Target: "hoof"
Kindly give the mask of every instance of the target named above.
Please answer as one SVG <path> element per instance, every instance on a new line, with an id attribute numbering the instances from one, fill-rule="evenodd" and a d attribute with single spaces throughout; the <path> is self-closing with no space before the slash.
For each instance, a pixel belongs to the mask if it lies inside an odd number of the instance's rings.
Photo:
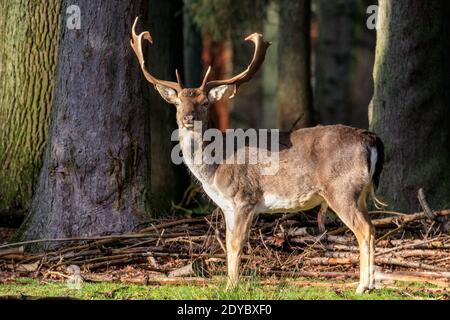
<path id="1" fill-rule="evenodd" d="M 357 287 L 356 292 L 358 294 L 362 294 L 370 291 L 369 287 L 365 285 L 361 285 L 361 284 Z"/>
<path id="2" fill-rule="evenodd" d="M 375 289 L 379 289 L 382 288 L 381 284 L 377 283 L 375 284 L 373 284 L 369 285 L 369 291 L 371 291 Z"/>
<path id="3" fill-rule="evenodd" d="M 238 285 L 237 283 L 233 282 L 228 282 L 226 286 L 226 290 L 225 288 L 226 291 L 231 291 L 236 289 Z"/>

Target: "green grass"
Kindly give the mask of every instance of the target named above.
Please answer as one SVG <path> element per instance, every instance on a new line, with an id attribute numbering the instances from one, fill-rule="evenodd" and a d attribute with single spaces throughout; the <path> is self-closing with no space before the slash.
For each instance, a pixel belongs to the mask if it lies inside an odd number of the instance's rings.
<path id="1" fill-rule="evenodd" d="M 434 286 L 423 284 L 397 284 L 395 289 L 379 289 L 365 295 L 357 295 L 354 288 L 337 288 L 304 286 L 302 287 L 289 285 L 289 280 L 285 280 L 277 285 L 262 285 L 256 280 L 246 281 L 237 289 L 230 291 L 225 291 L 225 286 L 221 280 L 214 280 L 209 284 L 204 286 L 184 285 L 169 285 L 159 286 L 131 285 L 111 282 L 89 283 L 83 283 L 80 289 L 70 289 L 64 281 L 56 282 L 42 282 L 27 278 L 22 278 L 13 283 L 0 285 L 0 296 L 15 296 L 50 297 L 69 297 L 79 299 L 97 300 L 112 299 L 160 299 L 164 300 L 173 299 L 177 300 L 206 299 L 233 300 L 233 299 L 266 300 L 340 300 L 344 299 L 359 300 L 424 299 L 449 299 L 448 292 L 432 290 Z"/>

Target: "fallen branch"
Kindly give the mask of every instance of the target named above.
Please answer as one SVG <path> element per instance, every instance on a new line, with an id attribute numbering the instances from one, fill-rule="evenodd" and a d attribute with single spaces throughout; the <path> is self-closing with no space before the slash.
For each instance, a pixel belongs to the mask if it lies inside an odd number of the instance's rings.
<path id="1" fill-rule="evenodd" d="M 126 283 L 132 284 L 151 285 L 205 285 L 209 283 L 207 279 L 196 277 L 173 278 L 165 277 L 147 277 L 143 278 L 120 278 L 121 282 Z"/>
<path id="2" fill-rule="evenodd" d="M 423 219 L 427 217 L 426 213 L 422 212 L 418 212 L 420 213 L 415 213 L 413 214 L 394 217 L 390 217 L 386 218 L 372 220 L 373 225 L 376 226 L 385 226 L 394 224 L 399 225 Z M 437 211 L 435 212 L 436 216 L 446 216 L 450 215 L 450 210 L 440 210 L 442 211 Z"/>
<path id="3" fill-rule="evenodd" d="M 398 226 L 403 225 L 410 222 L 417 221 L 422 219 L 429 218 L 425 212 L 421 212 L 412 214 L 376 219 L 372 220 L 372 224 L 376 227 L 384 227 L 392 225 L 396 225 Z M 348 230 L 349 229 L 345 226 L 329 231 L 327 235 L 338 235 Z M 434 214 L 442 217 L 450 215 L 450 210 L 446 209 L 448 210 L 435 211 Z"/>
<path id="4" fill-rule="evenodd" d="M 156 241 L 159 237 L 166 238 L 181 237 L 186 236 L 186 233 L 176 233 L 170 234 L 158 235 L 154 233 L 128 233 L 130 234 L 112 235 L 105 236 L 87 237 L 78 237 L 66 238 L 44 239 L 40 239 L 21 242 L 6 244 L 0 246 L 0 249 L 34 244 L 50 242 L 64 242 L 87 241 L 110 240 L 130 239 L 149 238 L 155 238 Z M 198 236 L 203 236 L 202 234 Z"/>
<path id="5" fill-rule="evenodd" d="M 395 272 L 391 273 L 381 272 L 377 272 L 375 276 L 377 281 L 390 280 L 395 281 L 414 282 L 418 282 L 434 284 L 439 286 L 448 288 L 450 285 L 450 277 L 436 277 L 429 274 L 425 272 Z"/>
<path id="6" fill-rule="evenodd" d="M 23 255 L 24 251 L 24 247 L 22 245 L 21 247 L 8 249 L 0 250 L 0 257 L 7 258 L 11 255 Z"/>
<path id="7" fill-rule="evenodd" d="M 198 259 L 187 265 L 169 272 L 168 277 L 183 277 L 190 276 L 205 277 L 209 276 L 209 271 L 208 273 L 207 267 L 204 260 L 202 259 Z"/>
<path id="8" fill-rule="evenodd" d="M 420 262 L 407 261 L 403 259 L 397 258 L 391 258 L 377 257 L 374 262 L 378 265 L 382 264 L 387 265 L 394 265 L 409 268 L 427 270 L 441 272 L 447 271 L 442 268 Z M 355 255 L 356 256 L 342 257 L 320 257 L 312 258 L 304 262 L 309 265 L 339 265 L 356 264 L 359 262 L 359 258 Z"/>
<path id="9" fill-rule="evenodd" d="M 375 254 L 377 257 L 377 255 L 386 254 L 386 253 L 398 251 L 402 249 L 411 248 L 415 248 L 427 245 L 437 241 L 436 239 L 430 239 L 426 240 L 420 240 L 414 241 L 410 243 L 400 245 L 392 248 L 386 249 L 380 251 Z"/>
<path id="10" fill-rule="evenodd" d="M 290 286 L 303 287 L 316 287 L 333 288 L 346 289 L 355 287 L 355 284 L 351 283 L 333 283 L 319 282 L 309 281 L 297 280 L 293 280 L 286 283 L 286 284 Z M 280 285 L 277 281 L 269 280 L 265 280 L 261 282 L 261 284 L 266 285 L 278 286 Z"/>
<path id="11" fill-rule="evenodd" d="M 281 278 L 285 277 L 290 278 L 300 277 L 313 278 L 327 278 L 344 279 L 351 278 L 355 279 L 359 278 L 359 273 L 355 272 L 324 272 L 302 271 L 269 271 L 271 270 L 263 272 L 264 275 L 281 277 Z"/>
<path id="12" fill-rule="evenodd" d="M 418 191 L 418 199 L 421 206 L 424 211 L 424 214 L 432 221 L 436 219 L 437 215 L 435 212 L 433 212 L 429 206 L 427 201 L 426 200 L 424 192 L 422 188 L 421 187 Z"/>
<path id="13" fill-rule="evenodd" d="M 442 272 L 446 272 L 446 270 L 442 268 L 427 264 L 426 263 L 409 261 L 399 258 L 392 258 L 376 257 L 375 259 L 375 263 L 377 264 L 394 265 L 409 268 L 419 269 L 433 271 Z"/>
<path id="14" fill-rule="evenodd" d="M 204 217 L 199 217 L 199 218 L 179 219 L 179 220 L 163 223 L 157 225 L 153 225 L 150 227 L 145 228 L 139 231 L 139 233 L 147 233 L 154 230 L 163 229 L 175 226 L 177 226 L 185 224 L 194 224 L 204 222 Z"/>
<path id="15" fill-rule="evenodd" d="M 444 251 L 432 250 L 426 250 L 418 249 L 416 250 L 404 250 L 392 252 L 382 253 L 378 256 L 382 256 L 385 258 L 391 258 L 400 257 L 404 258 L 411 257 L 437 257 L 441 258 L 444 256 L 450 257 L 450 253 Z M 353 251 L 327 251 L 323 254 L 325 257 L 340 258 L 356 257 L 358 256 L 357 252 Z"/>

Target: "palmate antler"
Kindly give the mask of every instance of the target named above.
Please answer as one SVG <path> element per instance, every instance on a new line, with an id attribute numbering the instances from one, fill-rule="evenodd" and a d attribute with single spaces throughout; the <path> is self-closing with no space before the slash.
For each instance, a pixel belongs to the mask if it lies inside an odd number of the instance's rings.
<path id="1" fill-rule="evenodd" d="M 176 74 L 178 83 L 170 81 L 160 80 L 151 75 L 147 70 L 145 66 L 145 60 L 143 55 L 142 46 L 142 39 L 144 39 L 152 43 L 153 43 L 152 37 L 148 31 L 143 32 L 138 35 L 136 34 L 135 29 L 138 21 L 138 17 L 136 17 L 135 21 L 132 27 L 132 38 L 130 42 L 131 46 L 133 49 L 138 59 L 143 73 L 148 82 L 152 83 L 154 86 L 159 85 L 171 88 L 179 92 L 183 89 L 183 85 L 182 85 L 180 76 L 179 75 L 178 70 L 176 70 Z"/>
<path id="2" fill-rule="evenodd" d="M 225 85 L 233 85 L 234 89 L 232 94 L 230 98 L 234 97 L 240 85 L 250 80 L 256 73 L 260 68 L 265 58 L 266 52 L 271 43 L 264 40 L 262 35 L 258 33 L 254 33 L 245 38 L 246 41 L 250 41 L 254 43 L 255 47 L 253 58 L 250 64 L 246 70 L 235 76 L 229 79 L 223 80 L 216 80 L 207 82 L 209 75 L 211 71 L 211 67 L 209 67 L 206 73 L 200 88 L 207 92 L 211 89 L 218 86 Z"/>
<path id="3" fill-rule="evenodd" d="M 271 43 L 264 40 L 262 34 L 255 33 L 244 39 L 253 42 L 255 49 L 252 61 L 245 71 L 229 79 L 221 80 L 207 81 L 211 71 L 211 67 L 209 67 L 206 73 L 201 86 L 200 89 L 206 92 L 215 87 L 223 85 L 234 85 L 233 95 L 230 98 L 234 97 L 240 85 L 250 80 L 260 68 L 265 58 L 266 52 Z M 142 49 L 142 38 L 152 43 L 152 37 L 148 31 L 143 32 L 137 36 L 135 29 L 138 19 L 137 17 L 132 28 L 132 38 L 130 42 L 133 49 L 138 59 L 145 77 L 148 81 L 154 85 L 160 85 L 168 87 L 180 92 L 183 88 L 178 71 L 176 69 L 177 83 L 175 82 L 160 80 L 152 76 L 146 69 Z"/>

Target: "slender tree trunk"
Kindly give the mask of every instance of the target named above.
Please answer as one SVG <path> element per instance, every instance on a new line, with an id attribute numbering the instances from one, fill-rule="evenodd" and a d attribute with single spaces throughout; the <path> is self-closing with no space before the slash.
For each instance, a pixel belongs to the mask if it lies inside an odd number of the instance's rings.
<path id="1" fill-rule="evenodd" d="M 40 168 L 47 135 L 47 129 L 50 118 L 59 31 L 59 16 L 60 0 L 51 1 L 17 0 L 12 1 L 2 0 L 0 4 L 0 138 L 0 225 L 9 223 L 6 218 L 11 215 L 13 224 L 19 222 L 21 216 L 16 216 L 17 213 L 26 211 L 30 208 L 33 189 Z"/>
<path id="2" fill-rule="evenodd" d="M 367 20 L 369 16 L 367 13 L 367 7 L 378 4 L 378 0 L 363 0 L 361 1 L 356 1 L 356 15 L 354 19 L 353 56 L 353 61 L 351 69 L 350 95 L 351 103 L 351 116 L 350 125 L 362 128 L 368 128 L 368 106 L 373 96 L 374 89 L 372 72 L 375 58 L 376 30 L 367 28 Z"/>
<path id="3" fill-rule="evenodd" d="M 450 84 L 449 80 L 450 68 L 449 54 L 450 50 L 450 6 L 447 1 L 433 0 L 425 1 L 391 0 L 379 0 L 379 25 L 374 72 L 375 90 L 370 122 L 372 130 L 379 134 L 385 145 L 386 160 L 381 179 L 381 193 L 391 206 L 401 211 L 412 212 L 418 208 L 417 191 L 421 186 L 425 190 L 432 209 L 438 209 L 450 206 L 450 172 L 448 168 L 450 161 L 449 143 L 450 139 Z"/>
<path id="4" fill-rule="evenodd" d="M 184 30 L 183 28 L 184 40 L 184 82 L 186 87 L 190 87 L 194 88 L 200 86 L 202 78 L 202 39 L 201 32 L 195 24 L 192 18 L 189 14 L 184 14 L 183 17 Z M 184 4 L 189 6 L 192 0 L 185 0 Z"/>
<path id="5" fill-rule="evenodd" d="M 267 39 L 271 39 L 272 44 L 266 54 L 265 62 L 262 67 L 263 102 L 262 100 L 263 106 L 261 126 L 263 128 L 276 128 L 278 124 L 277 114 L 278 112 L 277 90 L 278 68 L 277 64 L 278 60 L 278 52 L 279 38 L 278 40 L 279 25 L 278 2 L 273 1 L 270 4 L 267 11 L 267 18 L 264 22 L 264 35 Z"/>
<path id="6" fill-rule="evenodd" d="M 317 47 L 316 66 L 315 105 L 320 117 L 320 123 L 327 124 L 333 124 L 338 123 L 349 124 L 351 119 L 350 82 L 351 76 L 353 40 L 354 26 L 355 0 L 317 0 L 319 35 Z"/>
<path id="7" fill-rule="evenodd" d="M 148 109 L 150 113 L 150 138 L 151 142 L 150 185 L 148 191 L 149 206 L 155 215 L 167 212 L 175 199 L 179 199 L 189 183 L 189 176 L 184 165 L 176 166 L 171 162 L 171 152 L 173 145 L 170 141 L 173 131 L 177 129 L 176 120 L 176 110 L 173 106 L 166 103 L 153 88 L 153 86 L 149 85 L 151 92 Z M 161 79 L 176 81 L 175 70 L 178 69 L 182 74 L 183 66 L 183 33 L 182 4 L 181 0 L 162 1 L 158 0 L 149 0 L 149 18 L 146 27 L 151 33 L 154 40 L 154 44 L 148 53 L 147 58 L 151 72 Z"/>
<path id="8" fill-rule="evenodd" d="M 233 126 L 240 128 L 244 127 L 257 128 L 262 124 L 263 108 L 263 81 L 262 72 L 258 72 L 252 79 L 251 83 L 247 84 L 244 89 L 240 91 L 233 101 L 234 108 L 232 112 Z M 246 35 L 255 32 L 262 33 L 263 25 L 262 20 L 254 29 L 233 40 L 233 75 L 238 74 L 247 68 L 253 55 L 254 47 L 247 42 L 242 40 Z"/>
<path id="9" fill-rule="evenodd" d="M 129 231 L 136 227 L 145 217 L 145 199 L 149 170 L 149 157 L 163 148 L 150 152 L 150 142 L 146 135 L 149 129 L 146 125 L 148 117 L 160 117 L 149 103 L 149 93 L 151 89 L 143 77 L 135 56 L 130 47 L 131 27 L 135 17 L 141 16 L 138 31 L 149 26 L 145 12 L 147 1 L 125 0 L 103 1 L 79 0 L 77 4 L 81 10 L 81 30 L 72 30 L 62 27 L 58 60 L 57 77 L 52 112 L 52 121 L 44 161 L 31 211 L 15 238 L 28 239 L 82 236 Z M 66 9 L 73 1 L 64 0 L 62 6 L 63 18 Z M 157 62 L 154 58 L 146 60 L 153 67 Z M 170 138 L 165 136 L 160 143 L 165 145 Z"/>
<path id="10" fill-rule="evenodd" d="M 285 130 L 289 130 L 294 126 L 297 128 L 310 126 L 313 122 L 312 92 L 310 78 L 311 73 L 310 66 L 310 10 L 311 0 L 299 0 L 295 1 L 287 0 L 280 0 L 279 8 L 280 14 L 278 58 L 279 56 L 278 106 L 279 110 L 278 119 L 280 129 Z"/>
<path id="11" fill-rule="evenodd" d="M 230 72 L 232 61 L 231 47 L 230 42 L 226 40 L 218 41 L 214 41 L 209 34 L 204 34 L 203 39 L 202 61 L 205 71 L 210 65 L 212 68 L 209 79 L 224 79 L 230 76 Z M 230 99 L 223 99 L 212 104 L 212 111 L 211 115 L 212 121 L 212 125 L 219 130 L 224 131 L 230 128 Z"/>

